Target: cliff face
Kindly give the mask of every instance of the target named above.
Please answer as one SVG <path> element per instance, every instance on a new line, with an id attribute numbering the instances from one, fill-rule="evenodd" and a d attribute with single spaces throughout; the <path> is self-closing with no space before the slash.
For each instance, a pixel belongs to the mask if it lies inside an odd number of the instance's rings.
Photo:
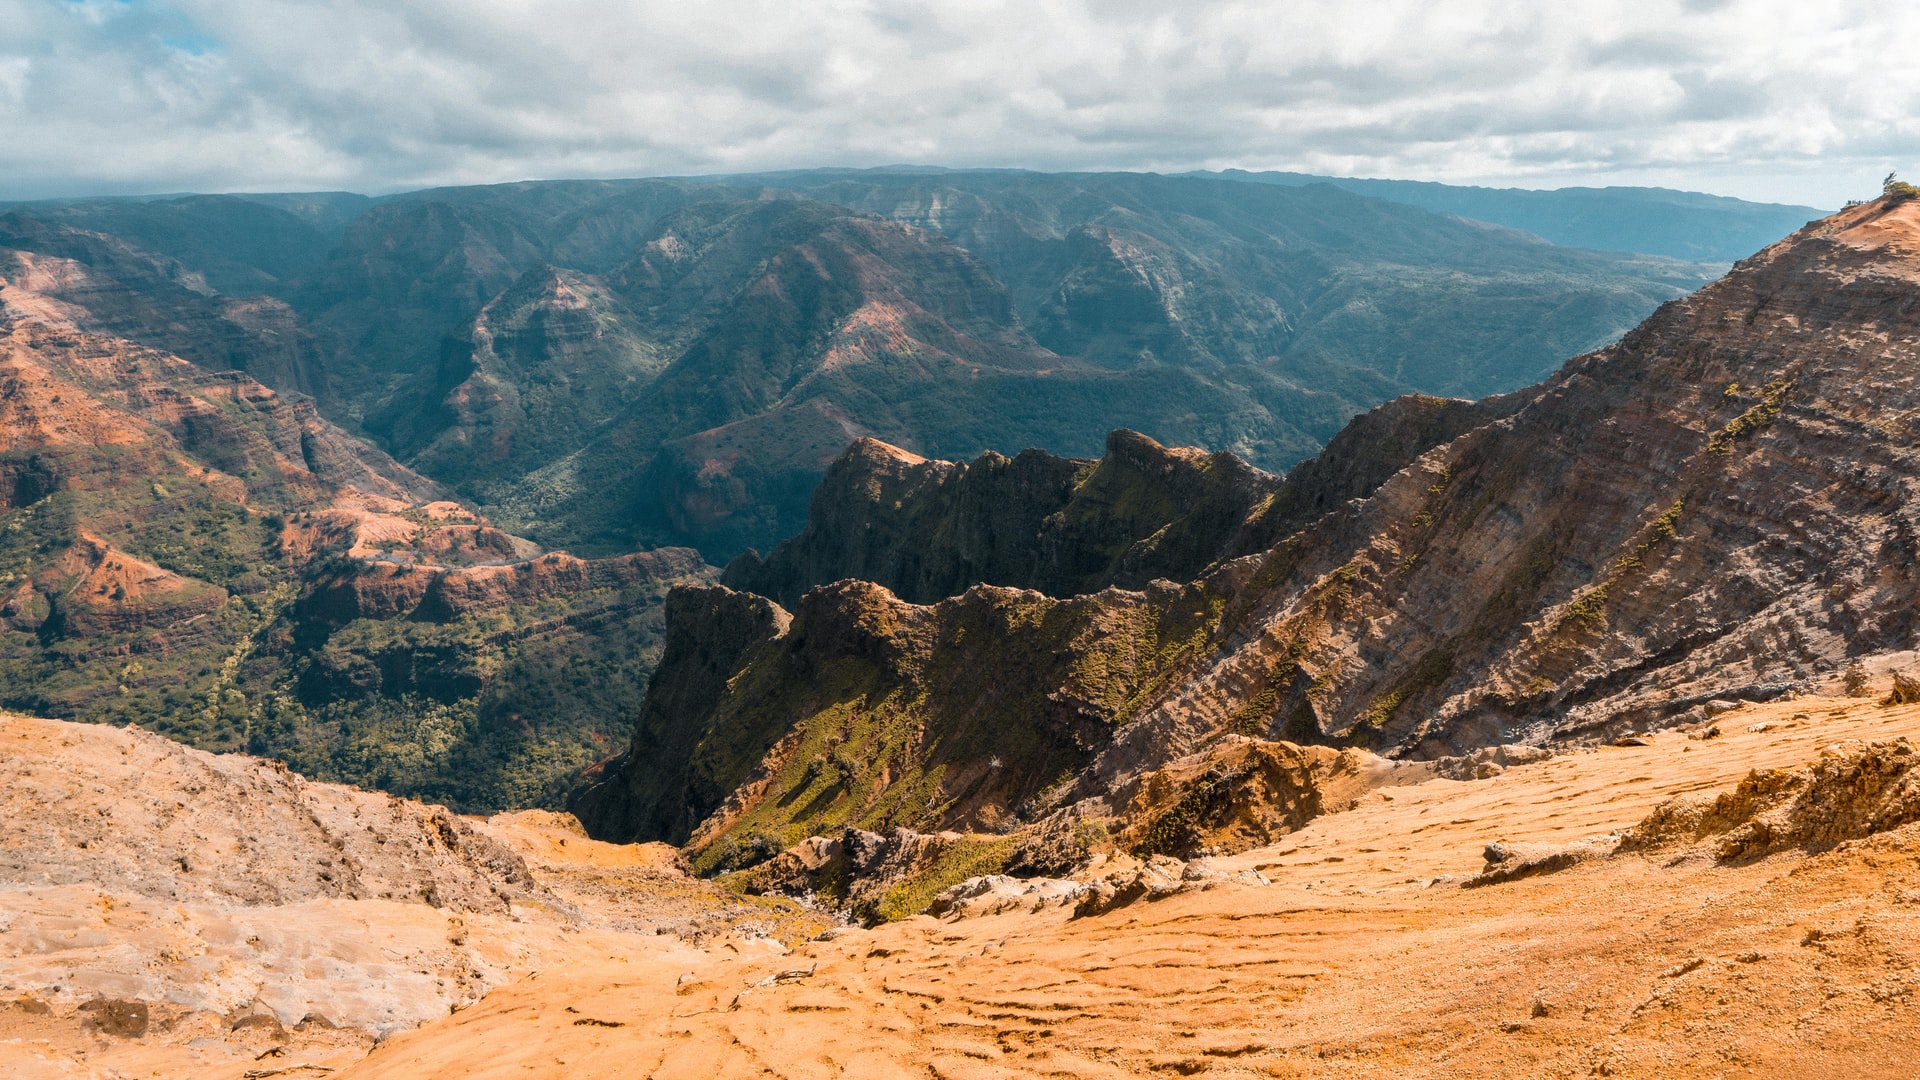
<path id="1" fill-rule="evenodd" d="M 984 588 L 923 608 L 851 581 L 804 595 L 802 623 L 912 627 L 914 632 L 806 637 L 748 655 L 729 687 L 751 688 L 756 727 L 730 722 L 713 730 L 760 732 L 736 748 L 767 747 L 760 768 L 694 835 L 703 852 L 723 850 L 764 824 L 842 823 L 788 809 L 821 778 L 785 772 L 826 753 L 807 733 L 839 724 L 837 706 L 781 673 L 860 665 L 865 706 L 897 687 L 893 717 L 929 747 L 954 748 L 951 710 L 972 701 L 1008 730 L 1041 731 L 1026 695 L 1073 696 L 1049 664 L 1127 673 L 1080 752 L 1047 764 L 1081 770 L 1071 785 L 1004 788 L 1000 811 L 1029 819 L 1083 797 L 1126 794 L 1140 776 L 1231 734 L 1366 747 L 1397 757 L 1432 758 L 1499 743 L 1587 741 L 1688 719 L 1711 697 L 1767 699 L 1804 685 L 1859 654 L 1912 647 L 1916 633 L 1919 433 L 1905 420 L 1920 404 L 1920 202 L 1880 200 L 1815 224 L 1739 265 L 1724 279 L 1661 310 L 1616 346 L 1577 358 L 1537 389 L 1472 405 L 1410 398 L 1366 416 L 1264 498 L 1225 548 L 1192 586 L 1018 602 L 1031 615 L 987 636 L 962 631 L 968 611 L 1003 592 Z M 840 462 L 831 498 L 855 507 L 816 506 L 817 526 L 762 564 L 740 563 L 729 579 L 791 593 L 829 574 L 870 572 L 912 589 L 938 590 L 927 564 L 952 575 L 963 485 L 970 477 L 1039 475 L 1043 495 L 1071 505 L 1081 464 L 988 460 L 968 467 L 922 462 L 869 445 Z M 1183 620 L 1181 635 L 1107 628 L 1076 639 L 1071 611 L 1124 611 L 1132 628 Z M 905 797 L 901 769 L 861 778 L 859 806 L 892 806 Z M 947 761 L 936 805 L 989 756 L 977 750 Z M 967 671 L 967 683 L 937 690 L 915 681 L 923 670 Z M 914 825 L 981 824 L 983 817 L 914 813 Z M 1019 501 L 1005 496 L 972 502 L 1000 510 Z M 885 757 L 856 738 L 863 762 Z M 1146 667 L 1112 667 L 1121 651 Z"/>
<path id="2" fill-rule="evenodd" d="M 813 496 L 807 527 L 764 559 L 751 551 L 728 564 L 723 583 L 792 604 L 809 588 L 848 578 L 877 582 L 912 603 L 931 603 L 981 583 L 1032 589 L 1060 598 L 1114 586 L 1137 589 L 1156 579 L 1189 580 L 1223 559 L 1260 552 L 1347 501 L 1366 497 L 1394 473 L 1436 446 L 1522 407 L 1533 395 L 1524 391 L 1475 402 L 1415 395 L 1396 399 L 1354 419 L 1320 455 L 1297 466 L 1284 481 L 1227 453 L 1165 447 L 1133 431 L 1113 431 L 1100 461 L 1073 460 L 1031 450 L 1010 459 L 990 452 L 969 465 L 928 460 L 873 439 L 858 440 L 831 468 Z"/>
<path id="3" fill-rule="evenodd" d="M 697 790 L 693 767 L 699 757 L 724 752 L 731 733 L 716 731 L 705 722 L 729 695 L 729 680 L 743 668 L 756 650 L 778 641 L 787 631 L 793 617 L 766 599 L 720 587 L 680 587 L 667 594 L 665 620 L 671 630 L 636 724 L 631 750 L 588 771 L 570 801 L 570 808 L 583 819 L 597 822 L 605 837 L 619 842 L 666 837 L 684 840 L 719 798 L 712 790 Z M 765 750 L 749 734 L 745 757 Z"/>
<path id="4" fill-rule="evenodd" d="M 910 612 L 918 632 L 912 657 L 859 644 L 869 676 L 893 689 L 886 709 L 920 730 L 938 730 L 944 706 L 916 679 L 927 666 L 995 682 L 976 707 L 1000 711 L 1011 731 L 1030 731 L 1035 715 L 1021 695 L 1057 703 L 1087 698 L 1072 680 L 1114 678 L 1123 688 L 1099 691 L 1098 720 L 1079 730 L 1071 752 L 1044 759 L 1049 769 L 1078 768 L 1108 749 L 1119 723 L 1193 673 L 1230 628 L 1228 599 L 1245 586 L 1252 564 L 1241 556 L 1370 491 L 1404 464 L 1474 426 L 1508 415 L 1530 399 L 1523 393 L 1478 403 L 1421 397 L 1401 398 L 1356 419 L 1324 452 L 1282 481 L 1226 454 L 1166 448 L 1133 432 L 1114 432 L 1101 461 L 1078 461 L 1029 450 L 1012 459 L 991 453 L 969 465 L 931 461 L 871 439 L 858 441 L 835 464 L 815 495 L 807 529 L 763 560 L 750 553 L 728 566 L 723 583 L 796 605 L 809 624 L 868 626 L 875 611 Z M 793 679 L 765 675 L 796 666 L 778 647 L 785 623 L 759 622 L 760 649 L 730 631 L 713 647 L 714 626 L 742 626 L 734 610 L 767 602 L 727 589 L 677 590 L 667 608 L 667 648 L 629 752 L 598 769 L 572 806 L 599 836 L 695 842 L 740 863 L 775 850 L 797 830 L 853 821 L 862 827 L 1002 824 L 1040 789 L 1015 783 L 984 817 L 869 811 L 832 799 L 791 812 L 794 787 L 815 784 L 814 774 L 766 778 L 821 750 L 796 731 L 837 722 L 814 715 L 826 706 L 806 683 L 849 637 L 813 635 Z M 823 736 L 844 762 L 906 754 L 879 772 L 878 786 L 930 768 L 914 745 L 884 745 L 871 728 Z M 987 635 L 964 626 L 994 596 L 1024 613 Z M 1049 638 L 1089 608 L 1102 612 L 1097 632 L 1073 640 Z M 1001 649 L 1067 658 L 1069 672 L 997 656 Z M 1241 735 L 1259 728 L 1256 705 L 1241 705 L 1227 726 Z M 942 764 L 929 807 L 958 796 Z M 928 734 L 947 755 L 966 741 Z M 981 692 L 958 686 L 937 692 L 975 699 Z M 756 781 L 734 791 L 761 754 Z M 712 693 L 685 694 L 687 683 L 715 688 Z M 1204 578 L 1177 588 L 1172 578 Z M 737 719 L 751 701 L 754 720 Z"/>

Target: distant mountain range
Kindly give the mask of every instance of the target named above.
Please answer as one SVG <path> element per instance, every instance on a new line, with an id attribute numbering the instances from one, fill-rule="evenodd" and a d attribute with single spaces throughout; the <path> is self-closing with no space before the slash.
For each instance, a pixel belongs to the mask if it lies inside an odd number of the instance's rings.
<path id="1" fill-rule="evenodd" d="M 1600 250 L 1664 255 L 1674 258 L 1728 263 L 1741 259 L 1802 225 L 1832 212 L 1807 206 L 1760 203 L 1693 192 L 1647 187 L 1567 188 L 1544 190 L 1459 186 L 1406 180 L 1339 178 L 1296 173 L 1227 171 L 1184 174 L 1286 186 L 1326 183 L 1359 194 L 1527 231 L 1560 245 Z"/>

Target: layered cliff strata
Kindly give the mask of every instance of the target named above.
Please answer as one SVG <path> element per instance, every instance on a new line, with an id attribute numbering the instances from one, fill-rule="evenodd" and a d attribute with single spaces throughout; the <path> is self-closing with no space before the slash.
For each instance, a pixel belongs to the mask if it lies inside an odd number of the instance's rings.
<path id="1" fill-rule="evenodd" d="M 1667 305 L 1615 347 L 1571 361 L 1524 409 L 1429 452 L 1361 502 L 1330 514 L 1258 559 L 1246 604 L 1204 674 L 1140 715 L 1101 765 L 1112 776 L 1203 741 L 1256 700 L 1262 730 L 1430 756 L 1496 742 L 1567 739 L 1671 722 L 1710 697 L 1773 697 L 1857 654 L 1910 646 L 1915 616 L 1915 432 L 1905 419 L 1920 405 L 1920 204 L 1879 200 L 1824 220 L 1759 254 L 1690 298 Z"/>

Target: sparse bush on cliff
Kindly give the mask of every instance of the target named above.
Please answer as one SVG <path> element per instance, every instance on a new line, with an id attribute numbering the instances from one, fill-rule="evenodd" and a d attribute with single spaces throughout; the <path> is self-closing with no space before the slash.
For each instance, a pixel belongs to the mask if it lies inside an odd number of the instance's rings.
<path id="1" fill-rule="evenodd" d="M 1897 173 L 1890 172 L 1883 182 L 1883 196 L 1887 197 L 1891 202 L 1901 202 L 1911 199 L 1920 198 L 1920 188 L 1910 183 L 1898 180 Z"/>

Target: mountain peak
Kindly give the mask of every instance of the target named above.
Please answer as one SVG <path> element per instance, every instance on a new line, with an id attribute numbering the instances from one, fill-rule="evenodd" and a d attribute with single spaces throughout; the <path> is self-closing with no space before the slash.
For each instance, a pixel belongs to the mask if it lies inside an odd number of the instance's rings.
<path id="1" fill-rule="evenodd" d="M 867 462 L 913 466 L 925 463 L 928 459 L 902 448 L 869 436 L 856 438 L 848 447 L 843 456 Z"/>

